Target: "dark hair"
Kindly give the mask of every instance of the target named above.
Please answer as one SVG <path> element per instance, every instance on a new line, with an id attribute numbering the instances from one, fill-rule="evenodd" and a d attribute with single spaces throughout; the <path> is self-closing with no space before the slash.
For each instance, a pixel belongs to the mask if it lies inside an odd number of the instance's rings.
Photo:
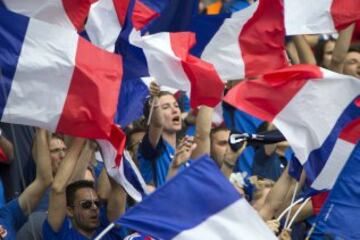
<path id="1" fill-rule="evenodd" d="M 136 127 L 130 130 L 126 133 L 126 147 L 129 148 L 131 144 L 131 136 L 134 134 L 139 133 L 146 132 L 146 128 L 140 127 Z"/>
<path id="2" fill-rule="evenodd" d="M 150 100 L 151 98 L 150 97 L 145 101 L 143 110 L 143 114 L 146 120 L 147 119 L 148 119 L 150 112 L 151 107 Z M 173 94 L 167 91 L 160 91 L 159 95 L 157 96 L 159 97 L 166 96 L 164 95 L 169 95 L 174 96 Z"/>
<path id="3" fill-rule="evenodd" d="M 75 195 L 78 190 L 84 188 L 90 188 L 94 190 L 95 190 L 95 185 L 93 181 L 83 180 L 79 180 L 69 184 L 66 188 L 66 198 L 67 206 L 73 206 L 75 199 Z"/>
<path id="4" fill-rule="evenodd" d="M 325 40 L 319 40 L 317 44 L 315 45 L 314 54 L 316 59 L 317 65 L 322 66 L 323 62 L 324 50 L 325 47 L 328 42 L 334 42 L 336 41 L 335 38 L 331 37 L 329 39 Z"/>
<path id="5" fill-rule="evenodd" d="M 360 44 L 358 45 L 351 45 L 348 51 L 348 53 L 351 52 L 356 52 L 360 53 Z"/>
<path id="6" fill-rule="evenodd" d="M 225 126 L 222 125 L 215 127 L 211 129 L 210 133 L 210 137 L 211 136 L 216 133 L 220 131 L 231 131 Z"/>
<path id="7" fill-rule="evenodd" d="M 51 139 L 53 138 L 62 139 L 60 140 L 64 141 L 64 135 L 63 135 L 59 133 L 51 133 Z"/>

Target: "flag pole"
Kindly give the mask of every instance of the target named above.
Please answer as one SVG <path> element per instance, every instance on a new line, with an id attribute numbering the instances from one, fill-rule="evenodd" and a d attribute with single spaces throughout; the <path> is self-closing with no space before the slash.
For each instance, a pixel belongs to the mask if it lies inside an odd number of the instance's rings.
<path id="1" fill-rule="evenodd" d="M 99 240 L 107 234 L 115 225 L 116 224 L 112 223 L 108 225 L 95 239 L 95 240 Z"/>
<path id="2" fill-rule="evenodd" d="M 284 216 L 292 207 L 300 202 L 301 202 L 305 199 L 301 198 L 299 199 L 293 203 L 288 206 L 279 216 L 277 219 L 277 221 L 280 221 Z"/>
<path id="3" fill-rule="evenodd" d="M 150 123 L 152 116 L 155 104 L 155 100 L 153 97 L 150 110 L 149 115 L 147 122 L 147 126 L 151 125 L 150 124 Z"/>
<path id="4" fill-rule="evenodd" d="M 285 229 L 290 230 L 291 225 L 292 225 L 296 218 L 299 214 L 303 208 L 304 208 L 307 203 L 311 198 L 309 196 L 301 205 L 297 210 L 294 215 L 290 222 L 287 226 L 285 224 Z"/>

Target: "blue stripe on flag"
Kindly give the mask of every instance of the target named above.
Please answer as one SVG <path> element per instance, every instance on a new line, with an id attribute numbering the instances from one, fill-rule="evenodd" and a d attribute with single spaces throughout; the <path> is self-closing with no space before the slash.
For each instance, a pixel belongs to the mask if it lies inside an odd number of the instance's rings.
<path id="1" fill-rule="evenodd" d="M 334 127 L 329 135 L 326 139 L 321 147 L 311 152 L 306 163 L 304 164 L 304 168 L 307 174 L 308 180 L 312 183 L 320 173 L 327 161 L 330 155 L 341 132 L 345 126 L 360 116 L 360 108 L 356 105 L 354 100 L 358 98 L 360 95 L 354 99 L 351 103 L 343 112 L 337 121 Z"/>
<path id="2" fill-rule="evenodd" d="M 195 46 L 191 49 L 190 53 L 198 57 L 200 57 L 205 48 L 222 25 L 225 20 L 232 16 L 229 14 L 221 14 L 217 15 L 200 15 L 198 16 L 193 18 L 190 26 L 188 30 L 196 33 L 197 42 Z"/>
<path id="3" fill-rule="evenodd" d="M 145 196 L 145 189 L 143 189 L 142 185 L 140 182 L 138 177 L 130 163 L 128 159 L 124 157 L 122 161 L 123 161 L 124 173 L 125 177 L 139 193 L 141 193 L 142 196 Z"/>
<path id="4" fill-rule="evenodd" d="M 127 17 L 124 25 L 115 46 L 115 52 L 121 54 L 123 58 L 123 78 L 119 97 L 115 122 L 119 124 L 123 127 L 125 127 L 132 122 L 140 118 L 143 113 L 143 105 L 147 96 L 149 95 L 148 89 L 141 79 L 140 77 L 149 76 L 146 59 L 142 49 L 134 46 L 129 43 L 129 36 L 133 30 L 133 26 L 131 20 L 132 11 L 134 7 L 134 1 L 130 1 Z"/>
<path id="5" fill-rule="evenodd" d="M 169 4 L 170 0 L 140 0 L 140 2 L 141 2 L 156 12 L 159 13 Z"/>
<path id="6" fill-rule="evenodd" d="M 240 194 L 238 193 L 220 171 L 212 159 L 207 156 L 203 156 L 188 168 L 176 176 L 149 196 L 144 198 L 142 202 L 123 215 L 117 222 L 122 225 L 138 231 L 143 232 L 155 237 L 160 237 L 164 239 L 170 239 L 182 231 L 195 227 L 206 219 L 224 209 L 241 198 Z"/>
<path id="7" fill-rule="evenodd" d="M 192 17 L 197 15 L 198 9 L 198 0 L 185 0 L 187 1 L 179 0 L 171 0 L 170 4 L 167 4 L 166 8 L 162 11 L 160 16 L 153 20 L 149 25 L 145 26 L 142 32 L 148 32 L 151 34 L 162 32 L 172 32 L 187 31 L 192 20 Z"/>
<path id="8" fill-rule="evenodd" d="M 16 70 L 19 58 L 29 22 L 29 18 L 8 11 L 0 7 L 0 75 L 0 114 L 0 118 L 2 117 L 3 113 L 11 87 L 12 83 Z"/>
<path id="9" fill-rule="evenodd" d="M 360 218 L 360 174 L 359 176 L 360 168 L 360 143 L 358 143 L 352 153 L 350 157 L 339 176 L 335 184 L 319 214 L 317 220 L 316 229 L 311 239 L 324 239 L 324 234 L 334 237 L 330 239 L 360 239 L 360 230 L 358 222 Z"/>

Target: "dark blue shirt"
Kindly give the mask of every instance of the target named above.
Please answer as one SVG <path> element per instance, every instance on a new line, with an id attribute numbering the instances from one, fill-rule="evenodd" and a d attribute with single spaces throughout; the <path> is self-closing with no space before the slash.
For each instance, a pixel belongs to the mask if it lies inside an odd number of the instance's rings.
<path id="1" fill-rule="evenodd" d="M 65 218 L 63 224 L 58 232 L 53 231 L 47 219 L 45 221 L 43 225 L 43 238 L 47 240 L 88 240 L 88 238 L 79 233 L 76 229 L 72 228 L 71 222 L 69 218 Z M 120 228 L 114 228 L 104 236 L 101 240 L 108 240 L 123 239 L 125 235 L 123 228 L 119 229 Z M 107 218 L 105 211 L 101 211 L 100 216 L 100 227 L 96 231 L 94 238 L 104 230 L 110 223 Z"/>
<path id="2" fill-rule="evenodd" d="M 16 235 L 16 231 L 26 222 L 26 217 L 23 212 L 19 204 L 18 199 L 14 199 L 8 203 L 4 206 L 0 208 L 0 225 L 2 225 L 4 229 L 6 229 L 7 233 L 6 237 L 3 239 L 8 240 L 15 240 Z"/>
<path id="3" fill-rule="evenodd" d="M 175 153 L 175 149 L 171 145 L 161 138 L 157 144 L 156 148 L 153 148 L 149 140 L 148 134 L 146 134 L 143 139 L 143 140 L 139 146 L 138 153 L 138 158 L 140 166 L 140 171 L 144 179 L 147 184 L 152 183 L 158 187 L 162 185 L 166 182 L 166 179 L 170 165 Z M 180 171 L 186 168 L 186 164 L 180 167 Z"/>

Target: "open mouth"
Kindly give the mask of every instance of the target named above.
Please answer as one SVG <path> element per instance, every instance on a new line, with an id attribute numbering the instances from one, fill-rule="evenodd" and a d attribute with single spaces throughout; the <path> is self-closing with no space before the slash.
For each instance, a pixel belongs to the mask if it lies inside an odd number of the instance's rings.
<path id="1" fill-rule="evenodd" d="M 175 116 L 172 120 L 172 122 L 176 124 L 180 124 L 181 122 L 180 116 Z"/>

